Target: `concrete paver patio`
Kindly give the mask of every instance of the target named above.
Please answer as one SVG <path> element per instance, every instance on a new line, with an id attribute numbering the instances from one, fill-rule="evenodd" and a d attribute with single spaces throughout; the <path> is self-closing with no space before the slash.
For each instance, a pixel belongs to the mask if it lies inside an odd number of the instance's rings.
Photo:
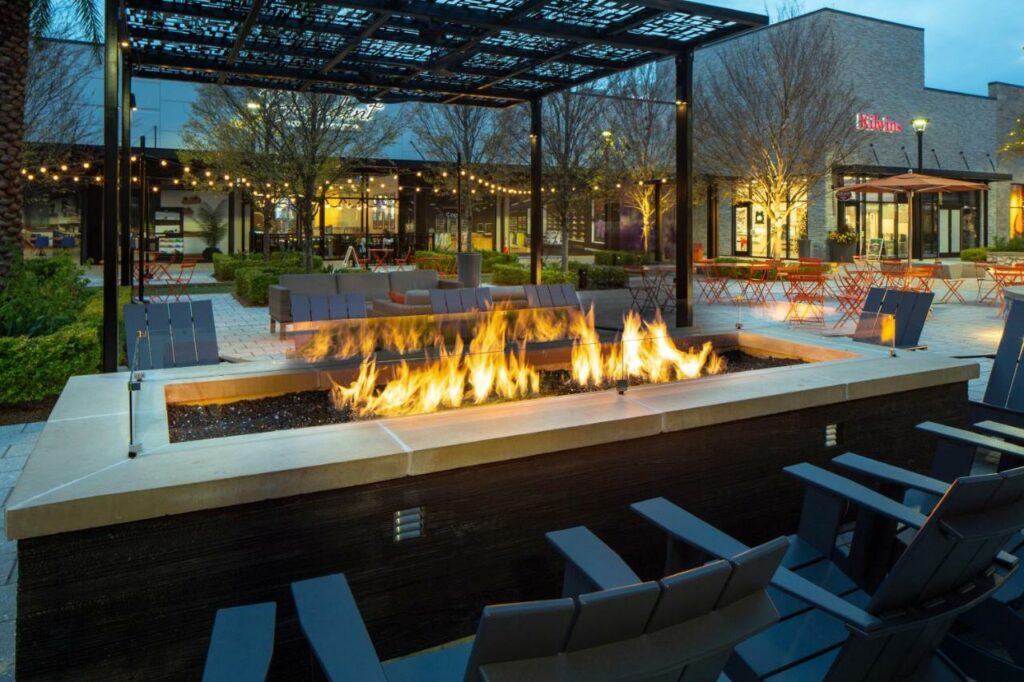
<path id="1" fill-rule="evenodd" d="M 977 399 L 984 393 L 992 361 L 982 356 L 994 354 L 1001 336 L 1003 321 L 994 305 L 954 304 L 934 304 L 932 315 L 925 325 L 922 341 L 928 352 L 951 356 L 978 358 L 982 375 L 970 383 L 970 396 Z M 267 307 L 243 307 L 231 294 L 194 295 L 193 300 L 211 300 L 213 307 L 221 355 L 239 360 L 282 359 L 294 343 L 270 333 Z M 834 301 L 826 306 L 826 325 L 792 325 L 784 321 L 786 305 L 778 287 L 774 293 L 778 303 L 765 305 L 695 305 L 695 331 L 729 329 L 740 323 L 747 330 L 795 329 L 812 337 L 844 331 L 831 329 L 837 317 Z M 0 538 L 0 682 L 14 679 L 14 655 L 17 574 L 16 542 Z M 0 503 L 4 506 L 44 422 L 0 426 Z M 608 329 L 618 328 L 631 300 L 627 290 L 580 292 L 584 306 L 594 305 L 597 326 Z M 972 280 L 961 289 L 969 302 L 977 296 Z M 675 322 L 671 311 L 667 316 L 670 326 Z M 853 325 L 847 325 L 844 330 L 851 331 Z M 4 522 L 0 516 L 0 532 Z"/>

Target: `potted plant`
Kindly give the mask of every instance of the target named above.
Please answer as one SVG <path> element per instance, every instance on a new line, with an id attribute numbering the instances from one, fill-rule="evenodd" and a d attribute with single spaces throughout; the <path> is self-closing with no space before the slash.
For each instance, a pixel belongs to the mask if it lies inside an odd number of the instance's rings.
<path id="1" fill-rule="evenodd" d="M 829 259 L 834 262 L 853 262 L 853 258 L 856 241 L 856 234 L 847 230 L 835 230 L 828 233 L 827 238 L 829 249 Z"/>
<path id="2" fill-rule="evenodd" d="M 202 262 L 211 262 L 213 253 L 220 253 L 218 245 L 227 233 L 227 222 L 220 214 L 220 206 L 215 210 L 204 204 L 198 208 L 196 218 L 201 236 L 207 247 L 202 252 Z"/>
<path id="3" fill-rule="evenodd" d="M 805 258 L 811 257 L 811 242 L 808 235 L 807 212 L 803 211 L 799 217 L 798 222 L 798 233 L 797 237 L 798 249 L 798 257 Z"/>

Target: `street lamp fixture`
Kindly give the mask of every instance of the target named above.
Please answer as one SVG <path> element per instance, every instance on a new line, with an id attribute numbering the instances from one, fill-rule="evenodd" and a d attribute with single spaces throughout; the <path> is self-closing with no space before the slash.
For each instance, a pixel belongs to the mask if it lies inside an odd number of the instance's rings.
<path id="1" fill-rule="evenodd" d="M 929 122 L 929 119 L 924 117 L 915 117 L 911 122 L 913 129 L 917 132 L 923 134 L 925 131 Z"/>

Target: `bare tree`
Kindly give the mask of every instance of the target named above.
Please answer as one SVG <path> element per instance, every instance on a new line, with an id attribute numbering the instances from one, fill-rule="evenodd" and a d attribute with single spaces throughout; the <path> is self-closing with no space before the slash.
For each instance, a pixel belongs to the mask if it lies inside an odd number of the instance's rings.
<path id="1" fill-rule="evenodd" d="M 829 21 L 818 14 L 772 26 L 729 43 L 727 47 L 714 48 L 695 84 L 695 136 L 698 159 L 702 172 L 732 180 L 736 199 L 760 204 L 772 224 L 772 253 L 780 253 L 784 227 L 789 217 L 831 171 L 831 166 L 849 157 L 856 147 L 855 130 L 851 123 L 860 104 L 843 76 L 847 62 Z M 783 16 L 798 11 L 795 5 L 783 9 Z"/>
<path id="2" fill-rule="evenodd" d="M 674 206 L 674 193 L 661 191 L 659 200 L 654 185 L 671 174 L 674 168 L 674 103 L 665 81 L 658 78 L 659 64 L 648 64 L 623 73 L 613 79 L 607 104 L 608 127 L 602 134 L 610 154 L 610 177 L 621 179 L 623 202 L 640 213 L 642 223 L 643 248 L 646 253 L 650 251 L 650 236 L 657 210 L 663 215 Z"/>
<path id="3" fill-rule="evenodd" d="M 354 160 L 376 156 L 398 136 L 398 120 L 380 111 L 370 120 L 351 98 L 312 92 L 296 92 L 270 93 L 248 89 L 241 90 L 212 86 L 204 94 L 208 99 L 205 110 L 195 111 L 188 125 L 189 147 L 214 149 L 226 161 L 239 161 L 255 150 L 264 150 L 260 166 L 266 170 L 271 163 L 278 178 L 287 178 L 281 186 L 295 203 L 299 231 L 302 236 L 304 263 L 307 272 L 312 270 L 312 241 L 313 223 L 319 201 L 328 186 L 338 183 L 351 171 Z"/>
<path id="4" fill-rule="evenodd" d="M 596 155 L 599 150 L 599 126 L 602 100 L 589 94 L 570 91 L 562 91 L 545 98 L 543 112 L 543 155 L 545 202 L 556 221 L 561 234 L 561 263 L 563 271 L 568 268 L 570 220 L 574 213 L 588 208 L 592 195 L 591 188 L 599 169 Z"/>
<path id="5" fill-rule="evenodd" d="M 412 109 L 412 130 L 419 148 L 430 160 L 440 162 L 441 166 L 432 171 L 431 183 L 442 188 L 448 193 L 454 192 L 458 181 L 453 170 L 461 161 L 460 168 L 463 173 L 463 195 L 460 201 L 464 228 L 463 235 L 469 234 L 475 196 L 468 178 L 486 172 L 500 150 L 495 143 L 495 113 L 488 108 L 465 105 L 441 105 L 419 104 Z M 470 249 L 473 242 L 469 239 Z"/>
<path id="6" fill-rule="evenodd" d="M 88 109 L 83 106 L 85 85 L 90 74 L 94 72 L 100 57 L 93 45 L 53 40 L 35 40 L 30 46 L 24 117 L 24 138 L 26 142 L 25 163 L 31 165 L 40 154 L 49 162 L 64 160 L 75 145 L 82 144 L 95 130 Z"/>

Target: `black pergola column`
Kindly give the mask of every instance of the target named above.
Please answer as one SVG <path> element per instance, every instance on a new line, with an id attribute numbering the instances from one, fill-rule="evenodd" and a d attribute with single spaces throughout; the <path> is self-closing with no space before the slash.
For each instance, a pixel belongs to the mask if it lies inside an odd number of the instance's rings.
<path id="1" fill-rule="evenodd" d="M 530 100 L 531 114 L 530 139 L 530 170 L 531 192 L 530 215 L 530 275 L 532 284 L 540 284 L 542 271 L 543 233 L 542 175 L 542 100 L 538 98 Z"/>
<path id="2" fill-rule="evenodd" d="M 131 251 L 131 214 L 130 210 L 131 190 L 131 156 L 130 152 L 131 110 L 130 104 L 131 86 L 131 76 L 127 64 L 123 64 L 121 75 L 121 149 L 120 172 L 120 217 L 121 229 L 120 248 L 121 252 L 120 271 L 120 286 L 130 286 L 132 262 L 130 257 Z"/>
<path id="3" fill-rule="evenodd" d="M 676 76 L 676 204 L 676 327 L 687 327 L 693 325 L 693 296 L 692 265 L 693 227 L 692 223 L 693 151 L 691 106 L 692 100 L 692 77 L 693 49 L 688 49 L 675 56 Z"/>
<path id="4" fill-rule="evenodd" d="M 653 257 L 656 262 L 662 260 L 662 250 L 661 246 L 662 242 L 662 222 L 661 218 L 662 212 L 661 206 L 662 198 L 662 187 L 661 178 L 654 180 L 654 202 L 655 208 L 651 241 L 653 245 Z"/>
<path id="5" fill-rule="evenodd" d="M 105 0 L 104 11 L 104 102 L 103 125 L 104 155 L 103 216 L 103 289 L 102 368 L 105 373 L 117 371 L 118 349 L 118 334 L 117 330 L 118 278 L 117 264 L 118 250 L 117 230 L 118 224 L 117 188 L 118 104 L 117 100 L 119 75 L 118 20 L 119 0 Z"/>

